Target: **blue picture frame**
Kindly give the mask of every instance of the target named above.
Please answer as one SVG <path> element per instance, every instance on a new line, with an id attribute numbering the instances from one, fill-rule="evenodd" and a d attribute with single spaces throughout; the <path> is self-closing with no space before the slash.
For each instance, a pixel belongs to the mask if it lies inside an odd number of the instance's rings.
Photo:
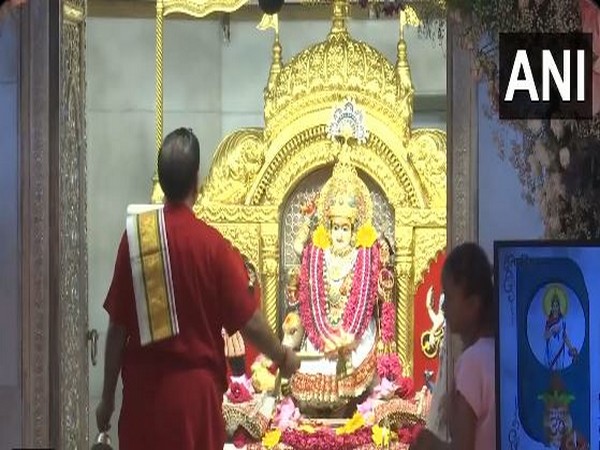
<path id="1" fill-rule="evenodd" d="M 600 450 L 600 241 L 497 241 L 494 246 L 497 315 L 496 364 L 497 449 L 508 450 L 585 449 Z"/>

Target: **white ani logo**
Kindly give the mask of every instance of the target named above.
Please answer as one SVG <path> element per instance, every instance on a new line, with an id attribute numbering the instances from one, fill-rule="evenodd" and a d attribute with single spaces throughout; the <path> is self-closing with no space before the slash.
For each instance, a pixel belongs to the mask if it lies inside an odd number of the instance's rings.
<path id="1" fill-rule="evenodd" d="M 550 50 L 542 50 L 542 101 L 550 101 L 550 77 L 551 75 L 563 102 L 571 102 L 571 61 L 570 54 L 571 50 L 563 50 L 563 74 L 561 75 L 557 65 Z M 516 91 L 528 91 L 531 102 L 537 102 L 540 100 L 526 50 L 517 50 L 510 78 L 504 100 L 508 102 L 512 101 Z M 581 102 L 585 101 L 585 51 L 579 48 L 576 55 L 577 101 Z M 525 78 L 523 79 L 518 79 L 522 68 Z"/>

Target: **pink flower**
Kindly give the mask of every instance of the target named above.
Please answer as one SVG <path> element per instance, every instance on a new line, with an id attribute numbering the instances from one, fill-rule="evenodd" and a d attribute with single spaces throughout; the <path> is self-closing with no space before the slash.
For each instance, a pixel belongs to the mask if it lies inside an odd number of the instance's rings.
<path id="1" fill-rule="evenodd" d="M 372 432 L 371 427 L 365 426 L 350 434 L 337 435 L 333 429 L 329 428 L 322 428 L 313 433 L 308 433 L 304 431 L 293 428 L 289 428 L 282 433 L 281 442 L 295 450 L 329 450 L 333 449 L 340 450 L 353 450 L 360 447 L 372 444 Z"/>
<path id="2" fill-rule="evenodd" d="M 251 395 L 255 393 L 252 383 L 251 379 L 249 379 L 245 374 L 243 375 L 238 377 L 232 376 L 230 378 L 230 384 L 240 384 L 244 386 L 248 391 Z"/>
<path id="3" fill-rule="evenodd" d="M 377 369 L 378 375 L 381 379 L 386 378 L 391 381 L 393 381 L 400 377 L 402 373 L 402 367 L 399 358 L 397 354 L 387 354 L 379 357 L 377 363 Z"/>
<path id="4" fill-rule="evenodd" d="M 422 424 L 415 424 L 412 428 L 412 442 L 416 441 L 417 438 L 422 431 L 423 431 L 424 427 Z"/>
<path id="5" fill-rule="evenodd" d="M 389 380 L 389 379 L 385 377 L 381 379 L 380 384 L 375 387 L 373 391 L 374 397 L 378 399 L 382 399 L 386 400 L 391 398 L 396 392 L 400 388 L 394 382 Z"/>
<path id="6" fill-rule="evenodd" d="M 290 397 L 286 398 L 278 405 L 274 420 L 275 427 L 280 429 L 282 431 L 290 427 L 294 427 L 298 422 L 300 418 L 300 413 L 298 409 L 294 404 Z"/>
<path id="7" fill-rule="evenodd" d="M 403 444 L 409 444 L 409 445 L 413 443 L 413 436 L 411 427 L 407 426 L 405 426 L 397 430 L 398 441 Z"/>
<path id="8" fill-rule="evenodd" d="M 384 343 L 388 343 L 393 342 L 395 334 L 395 308 L 393 302 L 385 302 L 382 307 L 381 318 L 381 329 L 382 339 Z"/>
<path id="9" fill-rule="evenodd" d="M 398 396 L 404 399 L 409 399 L 414 397 L 415 393 L 414 387 L 414 383 L 412 379 L 407 377 L 401 377 L 400 380 L 397 380 L 398 388 L 396 392 Z"/>
<path id="10" fill-rule="evenodd" d="M 251 437 L 247 431 L 243 428 L 239 427 L 235 432 L 233 436 L 233 445 L 237 448 L 242 448 L 253 441 Z"/>
<path id="11" fill-rule="evenodd" d="M 413 437 L 412 430 L 408 427 L 403 427 L 397 431 L 398 439 L 401 443 L 407 444 L 411 444 L 413 441 Z"/>
<path id="12" fill-rule="evenodd" d="M 249 391 L 244 384 L 240 383 L 231 383 L 228 390 L 226 394 L 227 399 L 232 403 L 243 403 L 252 400 L 253 396 Z"/>
<path id="13" fill-rule="evenodd" d="M 366 419 L 371 415 L 373 414 L 375 404 L 373 398 L 369 397 L 364 402 L 357 405 L 357 409 L 360 414 Z"/>

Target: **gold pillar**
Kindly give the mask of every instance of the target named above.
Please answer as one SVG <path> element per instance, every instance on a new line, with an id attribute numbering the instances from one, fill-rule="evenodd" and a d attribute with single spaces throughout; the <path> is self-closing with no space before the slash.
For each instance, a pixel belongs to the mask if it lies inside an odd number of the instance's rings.
<path id="1" fill-rule="evenodd" d="M 413 365 L 413 288 L 412 284 L 413 278 L 414 245 L 413 244 L 414 231 L 412 227 L 401 226 L 401 224 L 396 223 L 395 232 L 396 238 L 395 275 L 397 287 L 396 293 L 397 297 L 396 318 L 396 341 L 397 351 L 400 357 L 403 367 L 404 376 L 411 376 Z"/>
<path id="2" fill-rule="evenodd" d="M 396 255 L 395 269 L 397 282 L 397 298 L 396 321 L 396 336 L 397 350 L 401 360 L 403 367 L 404 376 L 412 376 L 413 360 L 413 298 L 412 280 L 413 274 L 412 255 L 406 254 L 402 255 Z"/>
<path id="3" fill-rule="evenodd" d="M 266 224 L 261 227 L 262 272 L 264 277 L 263 300 L 263 311 L 272 330 L 277 334 L 278 310 L 279 253 L 278 224 Z"/>

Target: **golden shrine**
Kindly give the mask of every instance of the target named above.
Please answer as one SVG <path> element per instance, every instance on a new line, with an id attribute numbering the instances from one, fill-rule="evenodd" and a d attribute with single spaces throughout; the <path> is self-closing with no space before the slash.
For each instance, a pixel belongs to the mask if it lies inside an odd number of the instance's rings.
<path id="1" fill-rule="evenodd" d="M 401 13 L 396 63 L 392 63 L 376 49 L 351 37 L 346 26 L 349 7 L 347 0 L 333 0 L 331 30 L 325 40 L 306 49 L 284 64 L 276 16 L 271 18 L 275 34 L 268 82 L 264 92 L 264 128 L 240 129 L 225 137 L 216 150 L 210 171 L 195 207 L 195 213 L 218 230 L 246 255 L 259 272 L 263 289 L 263 308 L 272 329 L 281 334 L 284 324 L 302 319 L 302 314 L 290 316 L 290 291 L 295 292 L 302 262 L 302 251 L 296 251 L 298 236 L 305 225 L 307 205 L 324 205 L 319 195 L 337 176 L 337 186 L 343 185 L 343 172 L 368 195 L 361 201 L 368 205 L 369 217 L 363 222 L 377 232 L 370 245 L 388 245 L 391 256 L 377 270 L 388 264 L 391 276 L 388 295 L 377 289 L 379 298 L 387 296 L 395 311 L 394 342 L 384 350 L 399 355 L 403 376 L 419 382 L 421 374 L 414 373 L 415 347 L 422 338 L 415 330 L 414 309 L 415 293 L 430 265 L 446 247 L 446 137 L 444 131 L 429 129 L 412 129 L 414 91 L 403 32 L 407 20 L 406 13 Z M 263 397 L 241 408 L 224 408 L 231 432 L 239 425 L 257 440 L 265 434 L 279 395 L 276 391 L 270 404 Z M 401 423 L 421 423 L 426 412 L 421 401 L 414 403 L 414 408 L 391 400 L 376 417 L 375 426 L 386 426 L 392 416 Z M 157 144 L 162 140 L 162 21 L 169 2 L 157 1 Z M 202 15 L 191 2 L 173 2 L 172 12 Z M 151 201 L 162 202 L 160 188 L 156 181 Z M 355 209 L 356 196 L 345 205 Z M 310 228 L 314 244 L 317 229 Z M 366 384 L 356 397 L 369 390 Z M 436 357 L 429 351 L 427 358 Z M 232 11 L 241 5 L 231 5 Z"/>

